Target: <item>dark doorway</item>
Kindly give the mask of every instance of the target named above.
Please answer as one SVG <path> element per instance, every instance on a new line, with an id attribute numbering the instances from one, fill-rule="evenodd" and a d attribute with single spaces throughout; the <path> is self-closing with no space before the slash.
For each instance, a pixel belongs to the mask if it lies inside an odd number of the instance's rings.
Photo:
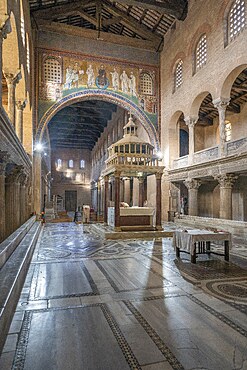
<path id="1" fill-rule="evenodd" d="M 65 207 L 66 211 L 75 211 L 77 207 L 77 191 L 65 191 Z"/>

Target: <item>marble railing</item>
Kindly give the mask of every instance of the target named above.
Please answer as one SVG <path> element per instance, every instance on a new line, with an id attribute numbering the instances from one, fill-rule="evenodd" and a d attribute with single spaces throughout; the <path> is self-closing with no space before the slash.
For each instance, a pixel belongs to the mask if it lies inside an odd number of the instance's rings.
<path id="1" fill-rule="evenodd" d="M 218 146 L 214 147 L 213 147 L 202 150 L 194 153 L 193 160 L 193 162 L 194 164 L 207 162 L 211 160 L 217 159 L 219 154 L 218 147 Z"/>
<path id="2" fill-rule="evenodd" d="M 232 141 L 227 142 L 227 155 L 233 155 L 241 153 L 247 151 L 247 137 L 239 139 L 238 140 Z"/>
<path id="3" fill-rule="evenodd" d="M 188 155 L 181 157 L 174 160 L 173 162 L 172 169 L 177 169 L 188 166 Z"/>

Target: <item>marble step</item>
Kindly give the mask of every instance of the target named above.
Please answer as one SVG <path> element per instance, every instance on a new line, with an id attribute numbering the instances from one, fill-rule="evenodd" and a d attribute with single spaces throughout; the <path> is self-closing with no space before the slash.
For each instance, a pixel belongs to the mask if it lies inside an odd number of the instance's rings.
<path id="1" fill-rule="evenodd" d="M 35 215 L 28 220 L 14 232 L 1 243 L 0 244 L 0 270 L 21 241 L 33 225 L 36 219 Z"/>
<path id="2" fill-rule="evenodd" d="M 36 243 L 42 227 L 40 222 L 35 222 L 24 237 L 0 270 L 0 314 L 0 355 L 3 348 L 4 344 L 19 298 L 26 276 Z"/>

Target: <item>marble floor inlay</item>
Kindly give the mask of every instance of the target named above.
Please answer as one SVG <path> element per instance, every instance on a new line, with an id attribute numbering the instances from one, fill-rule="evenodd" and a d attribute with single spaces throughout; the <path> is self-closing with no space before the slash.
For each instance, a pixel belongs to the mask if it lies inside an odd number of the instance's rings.
<path id="1" fill-rule="evenodd" d="M 182 255 L 180 259 L 176 259 L 171 238 L 124 240 L 105 240 L 100 232 L 105 228 L 101 225 L 63 223 L 59 224 L 45 224 L 35 250 L 3 351 L 0 358 L 0 370 L 125 370 L 129 369 L 158 370 L 247 370 L 247 243 L 233 236 L 233 247 L 230 253 L 230 263 L 226 262 L 220 257 L 200 255 L 195 265 L 190 264 L 190 255 Z M 166 230 L 175 230 L 174 224 L 166 224 Z"/>

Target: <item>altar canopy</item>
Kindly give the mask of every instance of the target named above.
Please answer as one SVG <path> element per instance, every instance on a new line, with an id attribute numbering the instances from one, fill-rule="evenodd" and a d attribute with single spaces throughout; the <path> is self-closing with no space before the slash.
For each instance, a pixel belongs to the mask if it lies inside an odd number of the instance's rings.
<path id="1" fill-rule="evenodd" d="M 105 207 L 104 220 L 106 224 L 109 218 L 108 211 L 109 204 L 108 193 L 109 179 L 114 179 L 114 193 L 115 197 L 114 204 L 114 223 L 113 221 L 113 210 L 111 210 L 111 226 L 114 226 L 115 230 L 121 230 L 125 227 L 134 227 L 140 230 L 147 226 L 151 227 L 155 226 L 155 229 L 161 230 L 161 178 L 165 167 L 160 165 L 160 158 L 154 152 L 154 147 L 150 144 L 140 139 L 137 134 L 137 127 L 133 120 L 132 115 L 130 115 L 128 122 L 123 128 L 124 132 L 123 138 L 111 145 L 108 149 L 108 158 L 106 162 L 106 169 L 103 174 L 105 185 Z M 139 207 L 129 207 L 121 206 L 122 200 L 120 196 L 120 180 L 124 178 L 132 179 L 137 178 L 139 182 Z M 156 179 L 156 205 L 155 209 L 151 207 L 143 207 L 146 201 L 144 187 L 145 181 L 149 175 L 155 175 Z M 156 213 L 154 226 L 150 216 L 152 216 Z"/>

